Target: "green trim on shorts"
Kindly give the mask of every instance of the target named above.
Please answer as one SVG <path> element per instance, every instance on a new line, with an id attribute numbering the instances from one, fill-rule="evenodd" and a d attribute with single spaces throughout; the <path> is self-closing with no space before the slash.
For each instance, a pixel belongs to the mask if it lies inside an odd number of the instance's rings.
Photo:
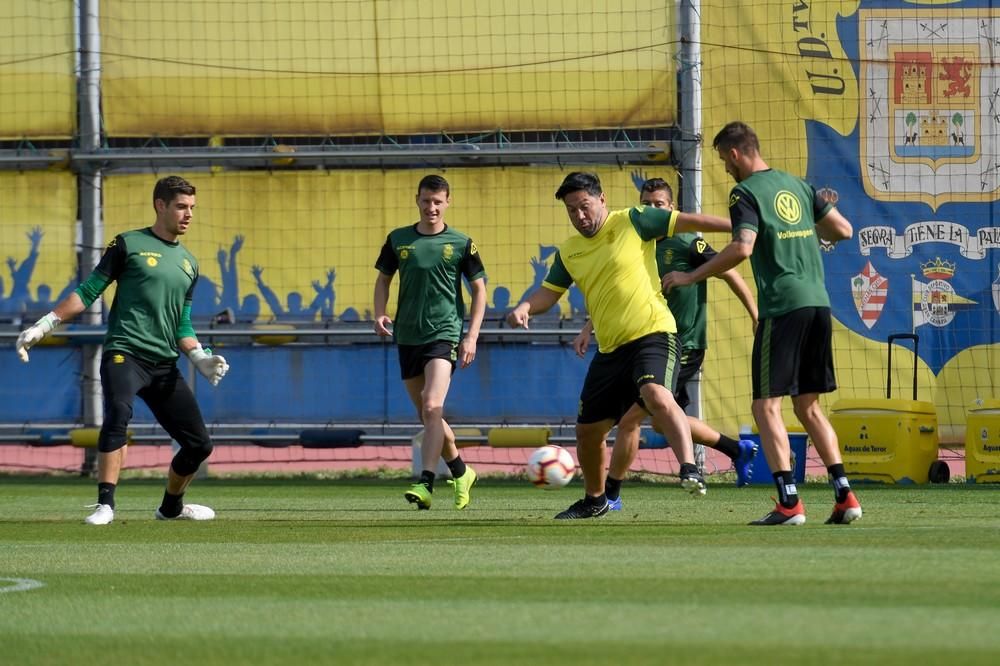
<path id="1" fill-rule="evenodd" d="M 671 379 L 674 377 L 675 369 L 677 365 L 679 355 L 678 350 L 679 340 L 675 334 L 668 334 L 672 343 L 669 345 L 670 351 L 668 354 L 668 361 L 665 367 L 665 374 L 661 382 L 673 395 L 676 388 L 675 384 L 672 385 Z"/>
<path id="2" fill-rule="evenodd" d="M 771 349 L 772 325 L 773 319 L 769 318 L 764 320 L 764 329 L 761 340 L 760 367 L 760 374 L 758 378 L 758 393 L 761 398 L 765 398 L 770 396 L 770 371 Z"/>

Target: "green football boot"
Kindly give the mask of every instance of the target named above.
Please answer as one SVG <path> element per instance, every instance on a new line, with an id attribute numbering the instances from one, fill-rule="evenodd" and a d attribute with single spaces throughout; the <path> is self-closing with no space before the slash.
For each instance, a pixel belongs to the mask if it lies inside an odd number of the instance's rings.
<path id="1" fill-rule="evenodd" d="M 472 487 L 477 479 L 477 475 L 472 467 L 467 465 L 465 473 L 461 476 L 450 481 L 453 485 L 455 504 L 456 509 L 460 510 L 464 509 L 469 505 L 471 497 L 470 496 Z"/>
<path id="2" fill-rule="evenodd" d="M 416 504 L 418 509 L 423 510 L 427 510 L 431 509 L 432 493 L 423 483 L 415 483 L 403 494 L 408 502 Z"/>

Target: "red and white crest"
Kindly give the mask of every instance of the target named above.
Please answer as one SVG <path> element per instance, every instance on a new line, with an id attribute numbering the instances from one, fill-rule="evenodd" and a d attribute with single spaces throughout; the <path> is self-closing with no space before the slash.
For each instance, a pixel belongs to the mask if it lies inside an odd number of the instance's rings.
<path id="1" fill-rule="evenodd" d="M 866 327 L 870 330 L 878 320 L 883 310 L 888 294 L 889 282 L 887 278 L 879 274 L 869 261 L 867 262 L 863 270 L 851 279 L 852 294 L 859 316 Z"/>

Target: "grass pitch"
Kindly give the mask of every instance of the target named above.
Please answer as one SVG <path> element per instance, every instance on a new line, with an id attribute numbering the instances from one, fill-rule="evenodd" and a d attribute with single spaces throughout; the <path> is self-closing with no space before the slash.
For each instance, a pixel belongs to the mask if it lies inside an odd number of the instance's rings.
<path id="1" fill-rule="evenodd" d="M 1000 488 L 961 485 L 910 487 L 859 486 L 865 517 L 851 526 L 824 526 L 833 498 L 827 486 L 800 485 L 810 521 L 800 528 L 756 528 L 744 524 L 769 510 L 771 488 L 712 485 L 706 497 L 696 501 L 674 485 L 627 483 L 623 492 L 625 510 L 594 521 L 556 522 L 551 517 L 583 493 L 578 483 L 558 492 L 542 492 L 520 482 L 486 480 L 476 486 L 471 507 L 460 513 L 452 508 L 450 488 L 441 484 L 430 512 L 418 512 L 402 499 L 405 481 L 198 480 L 186 498 L 215 507 L 219 519 L 205 523 L 153 521 L 163 481 L 127 478 L 119 488 L 116 521 L 102 528 L 81 523 L 96 491 L 90 480 L 3 477 L 0 485 L 0 662 L 14 664 L 425 664 L 762 664 L 995 664 L 1000 650 Z"/>

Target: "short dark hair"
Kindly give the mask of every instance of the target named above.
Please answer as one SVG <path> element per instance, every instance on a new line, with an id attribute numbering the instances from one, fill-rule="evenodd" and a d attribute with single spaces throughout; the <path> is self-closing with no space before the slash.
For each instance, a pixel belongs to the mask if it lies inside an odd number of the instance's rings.
<path id="1" fill-rule="evenodd" d="M 421 179 L 418 185 L 418 195 L 421 190 L 426 190 L 432 192 L 438 192 L 443 191 L 450 197 L 450 187 L 448 181 L 442 177 L 437 175 L 427 175 Z"/>
<path id="2" fill-rule="evenodd" d="M 182 177 L 176 176 L 169 176 L 159 180 L 156 184 L 153 191 L 153 196 L 154 206 L 156 200 L 161 200 L 168 204 L 179 194 L 189 195 L 193 196 L 196 192 L 195 187 Z"/>
<path id="3" fill-rule="evenodd" d="M 581 172 L 573 172 L 567 175 L 555 194 L 555 198 L 562 201 L 568 194 L 579 191 L 585 191 L 589 194 L 596 197 L 603 193 L 602 187 L 599 179 L 597 175 L 593 173 Z"/>
<path id="4" fill-rule="evenodd" d="M 713 139 L 713 148 L 727 151 L 735 148 L 745 154 L 759 154 L 760 146 L 758 136 L 750 126 L 741 121 L 734 121 L 725 125 Z"/>
<path id="5" fill-rule="evenodd" d="M 643 183 L 640 189 L 640 193 L 650 193 L 658 191 L 665 191 L 671 203 L 674 201 L 674 197 L 672 187 L 663 178 L 650 178 Z"/>

